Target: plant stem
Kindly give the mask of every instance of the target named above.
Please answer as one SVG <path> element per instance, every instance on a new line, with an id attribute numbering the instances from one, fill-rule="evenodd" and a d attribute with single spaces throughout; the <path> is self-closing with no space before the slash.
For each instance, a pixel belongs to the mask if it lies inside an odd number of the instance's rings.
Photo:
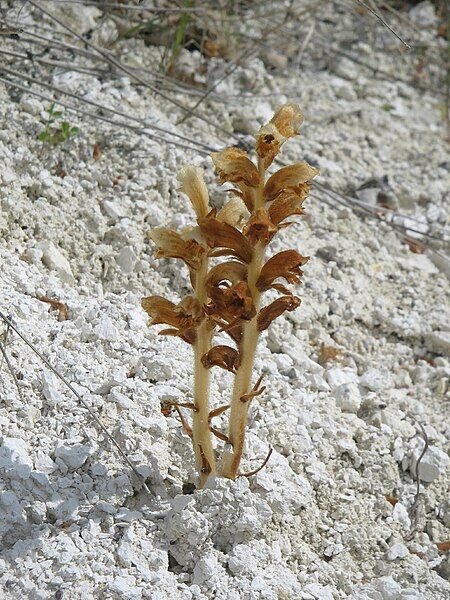
<path id="1" fill-rule="evenodd" d="M 224 451 L 221 472 L 222 476 L 231 479 L 236 478 L 243 452 L 245 439 L 245 430 L 250 401 L 243 402 L 240 398 L 250 391 L 252 374 L 259 334 L 257 326 L 257 319 L 260 303 L 261 294 L 256 285 L 264 261 L 265 245 L 260 241 L 254 248 L 253 260 L 249 263 L 247 280 L 256 311 L 255 317 L 244 324 L 242 340 L 239 348 L 241 364 L 236 374 L 233 389 L 229 425 L 228 437 L 232 448 L 232 452 Z M 264 205 L 264 194 L 265 170 L 260 159 L 258 165 L 261 183 L 255 195 L 255 202 L 253 213 Z"/>
<path id="2" fill-rule="evenodd" d="M 197 329 L 197 337 L 194 347 L 194 402 L 196 409 L 193 413 L 193 443 L 196 459 L 196 463 L 200 478 L 199 489 L 203 488 L 209 476 L 214 476 L 216 472 L 216 461 L 208 419 L 209 411 L 209 395 L 210 373 L 202 364 L 201 357 L 211 349 L 212 334 L 208 329 L 205 319 Z M 206 301 L 205 279 L 208 269 L 208 259 L 205 258 L 196 274 L 195 294 L 202 306 Z"/>

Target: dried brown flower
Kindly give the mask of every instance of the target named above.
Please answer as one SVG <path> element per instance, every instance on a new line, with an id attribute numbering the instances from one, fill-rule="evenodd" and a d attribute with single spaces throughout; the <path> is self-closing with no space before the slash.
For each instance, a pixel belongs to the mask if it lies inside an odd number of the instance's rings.
<path id="1" fill-rule="evenodd" d="M 211 155 L 216 169 L 219 176 L 219 180 L 221 184 L 227 182 L 239 184 L 243 184 L 249 187 L 257 187 L 260 183 L 260 177 L 257 169 L 253 162 L 248 157 L 245 151 L 235 147 L 229 147 L 219 152 L 213 152 Z"/>
<path id="2" fill-rule="evenodd" d="M 249 211 L 253 211 L 256 189 L 260 183 L 260 176 L 256 167 L 253 162 L 249 159 L 246 152 L 236 147 L 228 147 L 224 151 L 212 153 L 212 157 L 214 164 L 219 176 L 220 183 L 230 182 L 236 184 L 240 190 L 233 189 L 234 193 L 240 197 L 244 202 Z"/>
<path id="3" fill-rule="evenodd" d="M 203 176 L 203 172 L 201 168 L 192 165 L 188 165 L 181 169 L 178 175 L 178 179 L 181 184 L 181 186 L 178 191 L 185 193 L 189 198 L 196 213 L 198 218 L 202 218 L 206 216 L 210 210 L 209 205 L 209 195 Z"/>
<path id="4" fill-rule="evenodd" d="M 178 258 L 183 260 L 190 268 L 194 269 L 198 268 L 203 257 L 206 253 L 206 249 L 194 239 L 189 239 L 185 240 L 181 235 L 174 231 L 163 227 L 159 227 L 152 230 L 149 235 L 152 240 L 158 247 L 156 254 L 156 258 L 166 257 L 171 258 Z"/>
<path id="5" fill-rule="evenodd" d="M 201 359 L 204 366 L 209 369 L 213 366 L 218 366 L 234 374 L 240 365 L 240 358 L 239 353 L 237 350 L 226 345 L 219 345 L 211 348 L 208 353 L 204 354 Z"/>
<path id="6" fill-rule="evenodd" d="M 246 263 L 250 262 L 252 257 L 252 248 L 249 242 L 238 229 L 213 217 L 207 217 L 203 219 L 199 219 L 199 227 L 208 245 L 212 248 L 219 249 L 218 251 L 209 254 L 212 256 L 222 256 L 229 255 L 234 256 Z"/>
<path id="7" fill-rule="evenodd" d="M 273 224 L 269 217 L 268 213 L 264 208 L 260 208 L 251 215 L 243 229 L 243 232 L 253 246 L 260 242 L 267 245 L 278 230 L 277 226 Z"/>
<path id="8" fill-rule="evenodd" d="M 300 305 L 301 299 L 295 296 L 289 295 L 282 296 L 274 301 L 259 312 L 257 319 L 258 331 L 263 331 L 268 328 L 272 321 L 282 314 L 286 311 L 293 311 Z"/>
<path id="9" fill-rule="evenodd" d="M 270 219 L 275 225 L 279 225 L 283 220 L 291 216 L 304 214 L 302 206 L 303 202 L 308 195 L 311 185 L 308 183 L 298 185 L 295 189 L 288 189 L 281 192 L 278 195 L 271 203 L 268 209 L 268 214 Z"/>
<path id="10" fill-rule="evenodd" d="M 219 210 L 216 216 L 217 220 L 228 224 L 239 229 L 245 221 L 249 218 L 250 214 L 241 197 L 234 196 Z"/>
<path id="11" fill-rule="evenodd" d="M 298 134 L 301 125 L 303 121 L 303 116 L 297 104 L 284 104 L 274 115 L 270 122 L 261 127 L 256 137 L 256 152 L 263 162 L 264 168 L 268 168 L 279 152 L 282 144 L 289 138 Z"/>
<path id="12" fill-rule="evenodd" d="M 250 320 L 255 316 L 256 310 L 253 303 L 253 299 L 248 284 L 242 281 L 230 287 L 224 287 L 220 286 L 211 288 L 209 292 L 210 300 L 206 308 L 207 313 L 214 318 L 218 318 L 224 321 L 228 324 L 236 324 L 239 319 Z"/>
<path id="13" fill-rule="evenodd" d="M 205 313 L 203 308 L 200 304 L 197 299 L 192 296 L 187 296 L 177 305 L 170 301 L 160 296 L 151 296 L 142 299 L 141 303 L 142 307 L 150 317 L 149 325 L 166 324 L 171 326 L 171 329 L 165 329 L 159 332 L 161 334 L 178 336 L 190 344 L 194 344 L 196 337 L 196 327 L 205 319 Z"/>
<path id="14" fill-rule="evenodd" d="M 257 288 L 262 292 L 274 287 L 273 282 L 279 278 L 283 278 L 289 283 L 299 283 L 304 272 L 299 268 L 305 264 L 310 258 L 300 255 L 296 250 L 287 250 L 278 253 L 268 260 L 263 267 L 256 284 Z"/>
<path id="15" fill-rule="evenodd" d="M 264 192 L 266 200 L 269 201 L 275 199 L 280 192 L 289 188 L 297 188 L 298 186 L 310 181 L 319 173 L 319 170 L 309 165 L 305 162 L 300 162 L 282 168 L 273 174 L 268 180 L 265 186 Z"/>

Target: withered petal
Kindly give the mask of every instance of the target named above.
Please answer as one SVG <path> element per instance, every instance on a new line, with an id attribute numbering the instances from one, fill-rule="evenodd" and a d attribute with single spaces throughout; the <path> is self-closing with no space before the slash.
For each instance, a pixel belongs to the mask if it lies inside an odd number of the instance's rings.
<path id="1" fill-rule="evenodd" d="M 220 221 L 228 224 L 234 227 L 237 227 L 241 225 L 243 221 L 249 217 L 249 212 L 241 196 L 241 193 L 234 190 L 231 191 L 236 195 L 227 202 L 218 212 L 216 218 Z"/>
<path id="2" fill-rule="evenodd" d="M 206 253 L 206 249 L 194 239 L 189 239 L 185 240 L 181 235 L 174 231 L 163 227 L 157 227 L 150 232 L 149 236 L 158 247 L 156 254 L 156 258 L 166 257 L 169 258 L 177 258 L 181 259 L 190 267 L 194 269 L 198 268 L 203 258 Z"/>
<path id="3" fill-rule="evenodd" d="M 227 261 L 214 266 L 208 273 L 205 282 L 207 289 L 218 286 L 225 283 L 229 283 L 231 287 L 239 282 L 245 280 L 247 276 L 247 266 L 241 262 L 233 261 Z"/>
<path id="4" fill-rule="evenodd" d="M 171 328 L 162 330 L 159 334 L 166 335 L 175 335 L 183 339 L 189 343 L 193 343 L 196 338 L 196 328 L 204 319 L 206 315 L 204 309 L 198 300 L 192 296 L 187 296 L 177 305 L 170 301 L 160 296 L 150 296 L 142 299 L 141 304 L 143 308 L 151 318 L 149 325 L 167 324 Z"/>
<path id="5" fill-rule="evenodd" d="M 174 312 L 175 304 L 161 296 L 152 296 L 148 297 L 142 298 L 141 303 L 142 308 L 147 312 L 151 319 L 150 325 L 166 323 L 165 324 L 173 325 L 178 322 L 178 318 Z"/>
<path id="6" fill-rule="evenodd" d="M 298 105 L 294 103 L 286 103 L 279 108 L 274 115 L 271 121 L 282 135 L 286 138 L 288 138 L 299 134 L 300 127 L 303 122 L 303 115 Z"/>
<path id="7" fill-rule="evenodd" d="M 206 307 L 206 312 L 214 319 L 218 318 L 225 321 L 229 324 L 235 322 L 239 319 L 248 320 L 252 319 L 256 315 L 256 310 L 253 303 L 253 299 L 247 282 L 241 281 L 230 287 L 212 287 L 208 289 L 208 295 L 210 299 Z"/>
<path id="8" fill-rule="evenodd" d="M 253 162 L 248 157 L 246 152 L 236 147 L 229 147 L 219 152 L 213 152 L 211 155 L 221 184 L 228 182 L 240 184 L 241 183 L 250 187 L 257 187 L 260 183 L 260 177 L 257 169 Z"/>
<path id="9" fill-rule="evenodd" d="M 283 143 L 289 138 L 299 133 L 300 126 L 303 121 L 303 116 L 298 105 L 291 103 L 287 103 L 279 108 L 274 115 L 269 123 L 262 126 L 256 136 L 256 151 L 258 155 L 263 161 L 265 169 L 271 164 L 278 153 Z"/>
<path id="10" fill-rule="evenodd" d="M 260 208 L 256 212 L 252 214 L 243 230 L 244 235 L 249 239 L 250 243 L 254 246 L 259 242 L 263 242 L 266 246 L 275 234 L 278 229 L 270 219 L 268 213 L 264 208 Z"/>
<path id="11" fill-rule="evenodd" d="M 185 193 L 189 198 L 196 213 L 198 218 L 205 217 L 209 211 L 209 195 L 203 176 L 203 172 L 201 168 L 191 165 L 184 166 L 178 174 L 178 181 L 182 184 L 178 191 Z"/>
<path id="12" fill-rule="evenodd" d="M 219 248 L 224 250 L 227 254 L 237 257 L 247 264 L 251 261 L 253 252 L 250 243 L 240 231 L 234 227 L 215 218 L 208 218 L 199 219 L 198 224 L 204 237 L 211 248 Z"/>
<path id="13" fill-rule="evenodd" d="M 273 174 L 266 183 L 264 192 L 266 200 L 269 201 L 273 200 L 282 190 L 289 188 L 294 188 L 311 180 L 319 173 L 319 170 L 309 165 L 305 162 L 300 162 L 282 168 Z"/>
<path id="14" fill-rule="evenodd" d="M 267 261 L 263 267 L 256 284 L 257 288 L 262 292 L 267 290 L 272 287 L 273 282 L 278 278 L 283 278 L 289 283 L 298 283 L 304 272 L 299 268 L 305 264 L 310 258 L 300 255 L 296 250 L 286 250 L 276 254 Z"/>
<path id="15" fill-rule="evenodd" d="M 218 366 L 232 373 L 236 372 L 240 364 L 240 359 L 239 352 L 235 349 L 226 345 L 219 345 L 211 348 L 208 353 L 204 354 L 201 359 L 203 366 L 208 369 L 214 366 Z"/>
<path id="16" fill-rule="evenodd" d="M 286 218 L 290 216 L 303 214 L 302 205 L 309 192 L 311 185 L 310 183 L 304 183 L 299 186 L 281 192 L 270 205 L 268 209 L 269 218 L 274 224 L 278 225 Z"/>
<path id="17" fill-rule="evenodd" d="M 271 164 L 280 151 L 281 146 L 284 142 L 286 138 L 281 134 L 273 123 L 269 122 L 261 127 L 256 137 L 256 152 L 263 162 L 263 166 L 267 169 Z"/>
<path id="18" fill-rule="evenodd" d="M 299 306 L 301 302 L 300 298 L 290 295 L 286 295 L 277 299 L 267 306 L 260 310 L 257 320 L 258 331 L 263 331 L 269 327 L 272 321 L 282 314 L 286 311 L 293 311 Z"/>

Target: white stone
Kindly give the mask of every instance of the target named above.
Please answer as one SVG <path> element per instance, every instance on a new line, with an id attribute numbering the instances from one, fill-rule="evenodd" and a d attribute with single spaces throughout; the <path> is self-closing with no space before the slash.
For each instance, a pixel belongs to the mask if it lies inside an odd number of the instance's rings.
<path id="1" fill-rule="evenodd" d="M 66 444 L 59 446 L 55 449 L 55 456 L 63 461 L 69 469 L 76 469 L 82 466 L 92 451 L 93 447 L 79 443 L 71 445 Z"/>
<path id="2" fill-rule="evenodd" d="M 355 383 L 344 383 L 335 388 L 333 394 L 337 405 L 343 412 L 356 413 L 359 409 L 361 405 L 361 396 L 358 385 Z"/>
<path id="3" fill-rule="evenodd" d="M 327 382 L 322 375 L 316 373 L 312 373 L 307 375 L 306 379 L 310 384 L 313 389 L 319 391 L 330 391 L 330 387 Z"/>
<path id="4" fill-rule="evenodd" d="M 379 392 L 385 390 L 389 387 L 390 383 L 390 378 L 388 370 L 381 370 L 373 368 L 367 371 L 361 376 L 360 380 L 360 384 L 364 387 L 370 390 L 375 392 Z"/>
<path id="5" fill-rule="evenodd" d="M 61 280 L 67 283 L 74 283 L 74 277 L 69 262 L 61 253 L 51 241 L 42 241 L 36 244 L 36 249 L 42 251 L 42 261 L 48 268 L 57 272 Z"/>
<path id="6" fill-rule="evenodd" d="M 117 263 L 121 269 L 125 274 L 131 274 L 134 270 L 136 263 L 138 259 L 133 250 L 130 246 L 125 246 L 127 247 L 122 248 L 116 258 Z"/>
<path id="7" fill-rule="evenodd" d="M 136 587 L 136 581 L 134 577 L 130 575 L 126 576 L 119 576 L 114 578 L 108 585 L 109 591 L 116 593 L 121 598 L 125 600 L 133 600 L 143 597 L 140 589 Z"/>
<path id="8" fill-rule="evenodd" d="M 384 576 L 374 581 L 372 584 L 375 589 L 381 593 L 383 600 L 397 600 L 402 589 L 400 585 L 390 576 Z"/>
<path id="9" fill-rule="evenodd" d="M 118 340 L 119 336 L 119 332 L 117 328 L 114 324 L 112 320 L 106 315 L 102 315 L 98 324 L 94 327 L 93 332 L 99 340 L 113 342 Z"/>
<path id="10" fill-rule="evenodd" d="M 37 450 L 35 458 L 35 469 L 40 472 L 45 474 L 49 474 L 53 472 L 57 469 L 57 465 L 55 463 L 46 452 L 41 451 Z"/>
<path id="11" fill-rule="evenodd" d="M 391 561 L 395 560 L 398 558 L 404 558 L 409 555 L 409 551 L 407 547 L 403 544 L 399 543 L 395 543 L 389 548 L 388 553 L 388 559 Z"/>
<path id="12" fill-rule="evenodd" d="M 51 372 L 44 371 L 42 375 L 43 385 L 42 391 L 49 405 L 55 406 L 63 401 L 63 397 L 58 388 L 58 380 L 55 375 Z"/>
<path id="13" fill-rule="evenodd" d="M 43 109 L 43 105 L 39 99 L 32 96 L 24 95 L 20 101 L 20 106 L 23 111 L 27 113 L 35 116 L 40 115 Z"/>
<path id="14" fill-rule="evenodd" d="M 409 18 L 414 22 L 418 24 L 423 27 L 429 27 L 437 23 L 437 18 L 434 5 L 430 0 L 426 0 L 421 2 L 410 9 L 409 14 Z"/>
<path id="15" fill-rule="evenodd" d="M 425 335 L 425 344 L 428 350 L 438 354 L 442 354 L 446 356 L 450 356 L 450 331 L 435 331 Z"/>
<path id="16" fill-rule="evenodd" d="M 105 200 L 102 205 L 103 209 L 110 218 L 117 220 L 126 216 L 126 210 L 123 205 L 119 202 L 115 201 Z"/>
<path id="17" fill-rule="evenodd" d="M 308 593 L 312 595 L 312 597 L 318 600 L 333 600 L 333 595 L 332 590 L 330 586 L 323 586 L 319 584 L 315 583 L 311 583 L 304 586 L 304 590 Z"/>
<path id="18" fill-rule="evenodd" d="M 411 521 L 407 509 L 401 502 L 397 502 L 393 509 L 392 516 L 393 520 L 399 523 L 403 526 L 405 530 L 409 531 L 411 526 Z"/>
<path id="19" fill-rule="evenodd" d="M 353 371 L 349 369 L 344 369 L 336 367 L 331 368 L 326 370 L 326 378 L 332 390 L 344 384 L 354 383 L 358 383 L 358 378 L 357 374 Z"/>
<path id="20" fill-rule="evenodd" d="M 22 479 L 28 479 L 33 469 L 33 462 L 28 452 L 28 445 L 23 439 L 10 437 L 5 437 L 1 439 L 0 446 L 0 468 L 5 469 L 7 473 Z"/>
<path id="21" fill-rule="evenodd" d="M 445 473 L 445 470 L 449 460 L 448 455 L 439 448 L 435 446 L 429 446 L 424 455 L 420 461 L 418 470 L 420 479 L 426 483 L 430 483 Z M 412 457 L 410 467 L 410 471 L 415 477 L 417 462 L 419 457 L 423 449 L 416 449 Z"/>

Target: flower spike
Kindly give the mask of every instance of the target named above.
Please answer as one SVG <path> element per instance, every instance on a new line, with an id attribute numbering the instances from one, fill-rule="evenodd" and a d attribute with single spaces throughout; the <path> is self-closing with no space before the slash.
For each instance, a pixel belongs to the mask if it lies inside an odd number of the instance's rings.
<path id="1" fill-rule="evenodd" d="M 303 120 L 300 107 L 289 102 L 278 109 L 269 123 L 261 127 L 255 137 L 256 165 L 244 150 L 233 146 L 211 154 L 220 184 L 230 183 L 232 197 L 219 211 L 212 209 L 201 169 L 191 165 L 183 167 L 178 176 L 181 191 L 187 195 L 196 213 L 196 224 L 177 232 L 160 226 L 149 235 L 157 247 L 156 257 L 179 258 L 189 267 L 189 278 L 193 291 L 177 304 L 159 296 L 151 296 L 142 300 L 142 306 L 149 316 L 149 325 L 163 324 L 168 326 L 159 333 L 178 336 L 193 347 L 194 379 L 193 397 L 172 404 L 179 414 L 184 430 L 191 436 L 201 489 L 209 479 L 219 475 L 231 479 L 237 478 L 244 449 L 246 421 L 251 400 L 265 391 L 261 376 L 252 387 L 254 362 L 260 334 L 278 317 L 297 308 L 302 300 L 290 292 L 289 285 L 302 283 L 303 267 L 309 259 L 295 249 L 285 249 L 266 260 L 265 253 L 276 233 L 291 224 L 291 217 L 303 214 L 303 205 L 318 170 L 303 161 L 284 167 L 267 177 L 266 171 L 288 139 L 298 134 Z M 230 403 L 209 407 L 210 377 L 212 367 L 218 367 L 230 373 L 234 380 Z M 212 419 L 229 410 L 228 431 L 223 432 L 212 426 Z M 263 294 L 269 290 L 279 296 L 261 309 Z M 216 343 L 215 336 L 223 332 L 229 336 L 229 345 Z M 184 409 L 190 409 L 191 423 L 183 416 Z M 259 468 L 245 475 L 250 476 L 264 466 L 271 452 Z M 224 443 L 220 463 L 218 455 Z"/>

